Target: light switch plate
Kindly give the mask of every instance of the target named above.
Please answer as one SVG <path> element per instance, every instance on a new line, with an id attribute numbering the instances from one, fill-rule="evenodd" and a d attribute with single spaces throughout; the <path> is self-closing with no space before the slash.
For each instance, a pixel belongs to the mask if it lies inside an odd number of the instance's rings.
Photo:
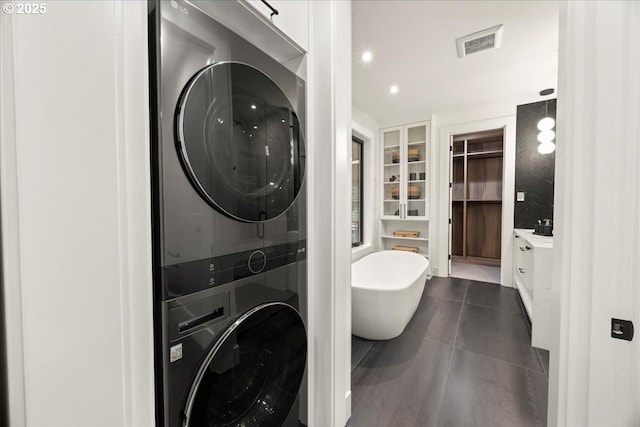
<path id="1" fill-rule="evenodd" d="M 521 201 L 525 201 L 525 192 L 517 192 L 517 198 L 516 200 L 520 202 Z"/>

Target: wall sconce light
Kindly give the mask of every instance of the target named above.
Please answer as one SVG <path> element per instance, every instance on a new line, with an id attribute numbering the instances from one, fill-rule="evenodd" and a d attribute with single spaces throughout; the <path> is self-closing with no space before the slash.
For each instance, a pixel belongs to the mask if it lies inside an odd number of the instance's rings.
<path id="1" fill-rule="evenodd" d="M 555 133 L 553 129 L 555 126 L 555 120 L 548 115 L 548 98 L 545 102 L 545 117 L 538 122 L 537 127 L 540 132 L 537 137 L 539 142 L 538 151 L 541 154 L 551 154 L 555 149 L 555 142 L 554 144 Z M 545 89 L 540 92 L 540 96 L 546 96 L 554 93 L 554 89 Z"/>

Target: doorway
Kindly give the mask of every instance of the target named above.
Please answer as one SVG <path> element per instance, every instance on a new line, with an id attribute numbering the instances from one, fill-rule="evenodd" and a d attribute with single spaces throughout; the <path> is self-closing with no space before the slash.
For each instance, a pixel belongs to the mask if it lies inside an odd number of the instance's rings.
<path id="1" fill-rule="evenodd" d="M 502 214 L 504 133 L 504 129 L 494 129 L 478 132 L 452 135 L 450 149 L 450 252 L 450 276 L 487 282 L 500 283 L 500 275 L 502 244 Z"/>

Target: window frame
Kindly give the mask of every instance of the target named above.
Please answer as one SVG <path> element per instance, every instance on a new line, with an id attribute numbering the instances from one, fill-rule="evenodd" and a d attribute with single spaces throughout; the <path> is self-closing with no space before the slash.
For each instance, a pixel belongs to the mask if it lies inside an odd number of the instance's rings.
<path id="1" fill-rule="evenodd" d="M 353 143 L 358 144 L 360 153 L 359 158 L 359 216 L 358 220 L 359 234 L 359 241 L 355 242 L 353 240 L 353 233 L 352 231 L 351 247 L 355 248 L 363 245 L 365 241 L 364 234 L 364 214 L 363 210 L 364 204 L 364 156 L 365 152 L 364 147 L 364 141 L 356 136 L 352 135 L 352 146 L 351 150 L 352 166 L 353 168 Z M 351 224 L 353 224 L 353 186 L 352 189 L 352 209 L 351 211 L 352 215 Z"/>

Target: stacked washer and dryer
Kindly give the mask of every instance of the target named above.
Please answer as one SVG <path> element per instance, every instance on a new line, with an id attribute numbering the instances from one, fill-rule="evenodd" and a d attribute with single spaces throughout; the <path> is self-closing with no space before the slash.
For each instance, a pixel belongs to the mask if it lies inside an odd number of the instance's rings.
<path id="1" fill-rule="evenodd" d="M 297 426 L 306 424 L 306 251 L 305 128 L 305 81 L 188 1 L 149 1 L 149 30 L 152 121 L 153 223 L 157 423 L 164 426 Z"/>

